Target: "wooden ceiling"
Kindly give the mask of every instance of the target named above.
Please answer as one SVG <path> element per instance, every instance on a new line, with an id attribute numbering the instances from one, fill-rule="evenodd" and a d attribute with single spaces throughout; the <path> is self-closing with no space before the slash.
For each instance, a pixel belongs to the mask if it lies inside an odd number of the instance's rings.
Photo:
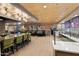
<path id="1" fill-rule="evenodd" d="M 58 22 L 63 18 L 73 11 L 74 9 L 78 7 L 78 4 L 70 4 L 72 3 L 68 4 L 68 3 L 63 4 L 59 3 L 60 4 L 52 3 L 46 3 L 48 4 L 44 3 L 21 3 L 23 4 L 19 4 L 22 6 L 30 12 L 40 20 L 37 21 L 41 23 L 45 23 L 50 24 L 48 23 L 53 24 L 54 24 Z M 46 5 L 48 7 L 45 8 L 42 6 Z"/>

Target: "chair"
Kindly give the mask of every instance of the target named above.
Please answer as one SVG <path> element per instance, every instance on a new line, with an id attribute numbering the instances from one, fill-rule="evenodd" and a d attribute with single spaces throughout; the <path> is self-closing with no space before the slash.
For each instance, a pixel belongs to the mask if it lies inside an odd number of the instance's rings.
<path id="1" fill-rule="evenodd" d="M 11 53 L 9 52 L 14 53 L 14 38 L 8 38 L 10 39 L 5 39 L 1 41 L 1 55 L 9 55 Z"/>

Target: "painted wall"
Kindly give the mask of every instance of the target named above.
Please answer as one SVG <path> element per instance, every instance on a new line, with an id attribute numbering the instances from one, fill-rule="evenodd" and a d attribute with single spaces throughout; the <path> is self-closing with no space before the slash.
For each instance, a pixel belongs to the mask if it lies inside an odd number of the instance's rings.
<path id="1" fill-rule="evenodd" d="M 60 23 L 64 23 L 65 21 L 67 21 L 73 18 L 73 17 L 79 16 L 79 8 L 69 15 L 67 18 L 63 19 L 64 20 L 59 23 L 57 26 L 57 28 L 61 28 Z M 75 25 L 79 25 L 77 23 Z M 73 28 L 74 26 L 72 26 Z M 73 25 L 73 24 L 72 24 Z M 77 27 L 78 27 L 78 26 Z"/>
<path id="2" fill-rule="evenodd" d="M 67 20 L 73 19 L 72 18 L 77 16 L 78 14 L 79 16 L 79 8 L 76 10 L 70 15 L 66 18 L 62 20 L 68 21 Z"/>

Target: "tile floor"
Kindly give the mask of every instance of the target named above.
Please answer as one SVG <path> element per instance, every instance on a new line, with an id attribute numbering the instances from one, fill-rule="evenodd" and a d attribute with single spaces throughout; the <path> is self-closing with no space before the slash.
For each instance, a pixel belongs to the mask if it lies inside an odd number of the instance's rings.
<path id="1" fill-rule="evenodd" d="M 32 36 L 31 38 L 31 42 L 27 45 L 18 51 L 14 53 L 16 54 L 11 55 L 14 56 L 53 56 L 54 55 L 54 51 L 52 43 L 53 37 L 54 36 L 46 36 L 40 37 L 36 36 Z"/>

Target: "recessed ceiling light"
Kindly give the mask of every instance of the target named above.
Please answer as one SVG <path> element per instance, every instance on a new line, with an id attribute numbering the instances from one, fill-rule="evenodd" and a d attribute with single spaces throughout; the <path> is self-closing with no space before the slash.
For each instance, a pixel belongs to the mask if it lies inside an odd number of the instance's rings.
<path id="1" fill-rule="evenodd" d="M 43 7 L 46 8 L 48 6 L 44 5 Z"/>
<path id="2" fill-rule="evenodd" d="M 74 15 L 77 16 L 79 15 Z"/>

